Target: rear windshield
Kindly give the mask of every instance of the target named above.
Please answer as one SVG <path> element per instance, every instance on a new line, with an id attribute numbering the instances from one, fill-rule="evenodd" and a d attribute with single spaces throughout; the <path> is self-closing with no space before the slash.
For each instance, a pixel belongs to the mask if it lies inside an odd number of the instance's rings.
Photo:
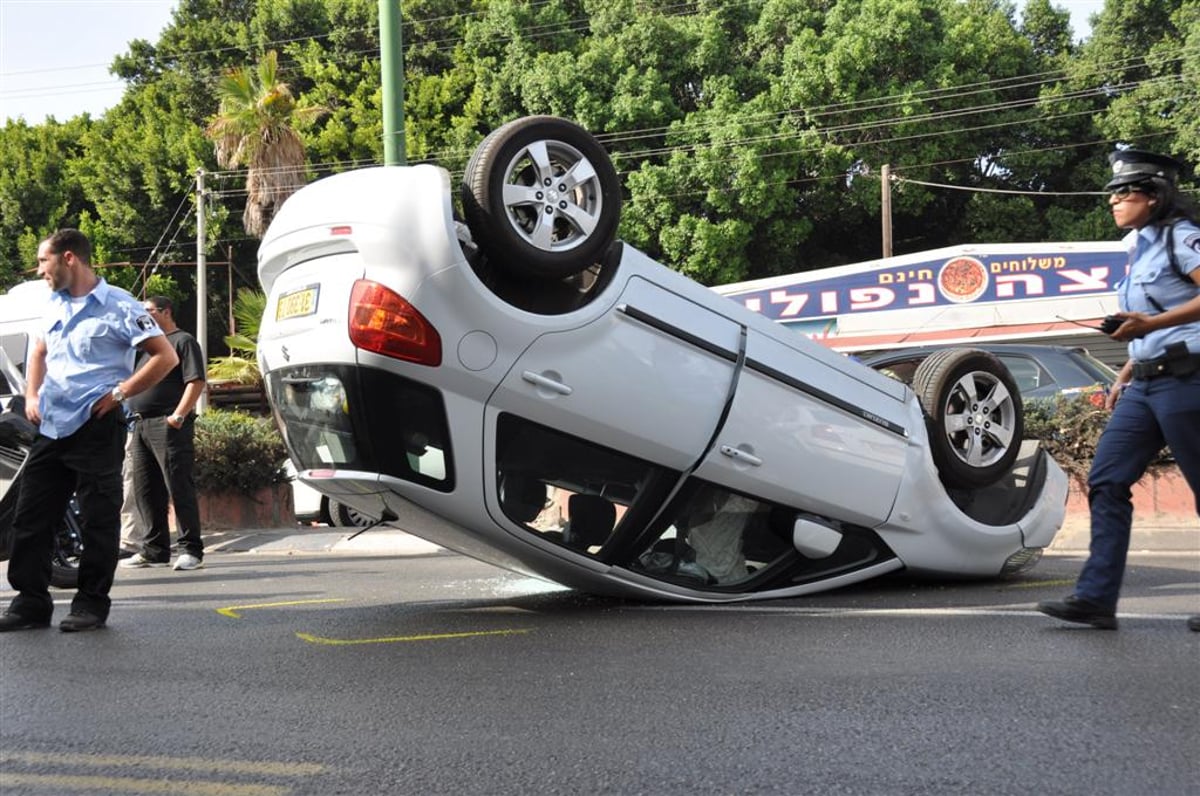
<path id="1" fill-rule="evenodd" d="M 1103 362 L 1093 356 L 1085 349 L 1074 349 L 1075 359 L 1080 368 L 1099 383 L 1107 387 L 1112 385 L 1116 380 L 1117 373 Z"/>

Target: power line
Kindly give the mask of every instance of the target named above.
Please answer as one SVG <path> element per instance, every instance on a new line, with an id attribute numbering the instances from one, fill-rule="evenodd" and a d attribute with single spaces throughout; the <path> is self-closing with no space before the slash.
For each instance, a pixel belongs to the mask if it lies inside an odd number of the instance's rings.
<path id="1" fill-rule="evenodd" d="M 597 138 L 610 145 L 629 144 L 649 138 L 697 136 L 728 126 L 781 123 L 793 117 L 809 123 L 840 114 L 859 114 L 914 104 L 953 103 L 973 96 L 1031 90 L 1053 83 L 1077 79 L 1061 69 L 1033 75 L 1022 75 L 924 91 L 817 106 L 723 118 L 715 121 L 695 121 L 642 129 L 599 133 Z M 815 125 L 791 132 L 739 137 L 726 141 L 656 147 L 629 154 L 639 158 L 797 139 L 815 133 L 833 140 L 851 134 L 880 132 L 902 124 L 943 122 L 986 113 L 1037 108 L 1043 100 L 1029 97 L 941 111 L 928 111 L 918 116 L 896 116 L 885 119 L 819 127 Z M 1116 84 L 1103 82 L 1115 72 L 1146 66 L 1146 58 L 1135 57 L 1099 64 L 1087 75 L 1102 78 L 1096 85 L 1077 89 L 1052 99 L 1056 104 L 1134 90 L 1141 87 L 1182 82 L 1182 78 L 1174 75 Z M 843 143 L 844 147 L 876 147 L 924 138 L 973 132 L 1029 122 L 1025 119 L 994 124 Z M 520 34 L 497 38 L 497 42 L 577 31 L 591 20 L 579 18 L 526 29 Z M 164 62 L 179 63 L 192 57 L 247 51 L 244 47 L 233 46 L 166 55 Z M 375 160 L 358 159 L 306 165 L 318 172 L 378 164 Z M 378 53 L 377 48 L 348 51 L 326 59 L 332 63 L 358 61 L 361 55 Z M 266 42 L 262 48 L 327 39 L 331 33 Z M 438 52 L 444 42 L 456 47 L 464 41 L 463 36 L 424 41 L 410 46 L 433 45 Z M 446 150 L 430 154 L 430 160 L 466 158 L 468 151 Z M 211 193 L 214 198 L 232 198 L 246 194 L 244 189 L 231 188 Z M 663 16 L 686 16 L 693 3 L 676 3 L 666 8 L 680 13 Z M 1095 111 L 1091 110 L 1037 117 L 1039 121 L 1057 120 Z M 817 151 L 811 146 L 765 155 L 779 157 Z M 451 19 L 447 16 L 407 21 L 406 27 Z M 173 246 L 185 222 L 179 221 L 167 249 Z M 1196 46 L 1177 51 L 1176 61 L 1197 50 Z M 214 177 L 231 178 L 242 171 L 213 172 Z M 1072 148 L 1091 144 L 1067 144 L 1035 151 Z M 482 16 L 487 10 L 464 13 L 465 18 Z M 350 34 L 374 32 L 374 28 L 353 29 Z M 165 230 L 150 255 L 151 259 L 166 234 Z M 938 164 L 905 165 L 907 170 Z M 969 162 L 973 158 L 940 163 Z M 1196 97 L 1195 91 L 1180 98 Z M 187 195 L 176 210 L 177 217 Z M 1022 153 L 1004 152 L 1006 157 Z M 171 229 L 174 216 L 165 229 Z M 829 178 L 844 178 L 843 173 Z"/>
<path id="2" fill-rule="evenodd" d="M 740 138 L 711 142 L 670 146 L 619 154 L 626 157 L 635 157 L 639 160 L 678 153 L 692 153 L 772 142 L 784 142 L 814 134 L 833 139 L 836 134 L 848 132 L 870 132 L 908 123 L 908 119 L 900 118 L 832 128 L 817 128 L 798 132 L 788 136 L 778 135 Z M 924 131 L 912 134 L 845 142 L 838 145 L 848 149 L 886 146 L 915 140 L 957 135 L 1028 124 L 1033 120 L 1026 118 L 1014 118 L 1003 121 L 966 127 Z M 758 154 L 761 159 L 801 155 L 819 151 L 820 146 L 810 145 L 794 149 L 786 149 Z M 356 168 L 366 163 L 377 165 L 378 161 L 333 161 L 308 165 L 317 171 L 344 168 Z M 1036 122 L 1056 121 L 1093 114 L 1095 109 L 1088 108 L 1069 112 L 1038 116 Z M 1006 158 L 1034 151 L 1054 151 L 1106 143 L 1093 142 L 1089 144 L 1065 144 L 1060 146 L 1005 152 Z M 926 164 L 893 165 L 893 169 L 912 170 L 928 166 L 973 161 L 979 156 L 964 159 Z M 217 198 L 245 194 L 245 187 L 233 187 L 216 192 Z M 242 175 L 240 169 L 212 173 L 224 179 Z M 993 113 L 998 106 L 986 106 L 971 110 L 970 115 Z M 965 111 L 935 118 L 931 120 L 952 119 L 969 114 Z M 1178 100 L 1200 97 L 1200 91 L 1193 91 L 1178 96 Z M 429 159 L 435 163 L 443 153 L 433 153 Z"/>
<path id="3" fill-rule="evenodd" d="M 592 21 L 591 17 L 580 17 L 525 29 L 508 37 L 499 37 L 495 40 L 501 43 L 519 38 L 536 38 L 545 35 L 573 32 L 590 27 Z M 178 63 L 201 56 L 224 54 L 230 52 L 246 52 L 246 48 L 237 46 L 188 51 L 164 55 L 163 60 Z M 458 20 L 476 18 L 486 15 L 487 9 L 456 15 L 448 15 L 409 20 L 406 24 L 409 28 L 452 19 Z M 1094 75 L 1109 75 L 1114 69 L 1129 68 L 1146 64 L 1145 58 L 1133 57 L 1096 66 Z M 679 2 L 659 10 L 663 17 L 696 16 L 694 3 L 689 2 Z M 260 49 L 265 50 L 280 45 L 322 40 L 328 38 L 334 31 L 308 36 L 274 40 L 262 44 Z M 1028 87 L 1039 84 L 1035 82 L 1004 84 L 1010 81 L 1025 80 L 1025 76 L 1010 77 L 975 85 L 992 86 L 980 90 L 998 90 L 1012 88 Z M 335 56 L 327 54 L 325 63 L 346 63 L 359 60 L 362 54 L 378 54 L 378 48 L 351 51 Z M 450 50 L 464 43 L 463 37 L 456 36 L 447 39 L 412 42 L 410 49 L 435 44 L 435 51 L 441 51 L 441 44 L 445 42 Z M 948 89 L 931 89 L 926 92 L 916 92 L 913 96 L 918 97 L 928 94 L 925 98 L 951 99 L 962 96 L 953 87 Z M 292 62 L 285 58 L 280 63 L 280 75 L 289 79 L 293 73 L 290 68 Z M 841 106 L 848 111 L 851 107 L 870 108 L 877 100 L 863 100 Z M 200 70 L 203 79 L 213 82 L 221 75 L 216 70 Z M 1040 78 L 1042 83 L 1052 79 L 1055 74 L 1066 76 L 1065 72 L 1048 72 L 1033 77 Z M 650 135 L 665 134 L 668 128 L 656 130 L 638 131 Z M 351 29 L 349 34 L 374 32 L 375 28 Z M 549 4 L 545 2 L 530 4 L 529 11 L 534 12 L 540 7 Z M 725 7 L 745 6 L 749 2 L 731 3 Z M 25 70 L 22 74 L 34 73 L 39 70 Z M 943 91 L 955 93 L 938 96 Z M 64 67 L 58 67 L 48 71 L 58 71 Z M 826 106 L 834 110 L 839 106 Z M 1184 48 L 1183 53 L 1194 48 Z M 911 97 L 905 97 L 905 101 L 911 101 Z M 57 87 L 58 90 L 72 87 Z M 347 31 L 335 31 L 339 34 Z M 0 96 L 6 94 L 0 90 Z M 790 111 L 805 113 L 807 111 Z M 470 23 L 464 22 L 463 27 Z"/>

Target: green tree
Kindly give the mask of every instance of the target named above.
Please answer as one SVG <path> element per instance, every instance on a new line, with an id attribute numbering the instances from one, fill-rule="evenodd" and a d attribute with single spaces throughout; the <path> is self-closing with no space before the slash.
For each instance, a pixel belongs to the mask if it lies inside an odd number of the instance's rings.
<path id="1" fill-rule="evenodd" d="M 72 170 L 93 206 L 97 226 L 93 232 L 94 244 L 106 253 L 106 260 L 139 264 L 188 259 L 194 242 L 192 202 L 194 171 L 205 164 L 205 141 L 195 121 L 173 105 L 172 100 L 159 85 L 146 85 L 131 93 L 87 130 L 82 140 L 87 155 L 72 162 Z"/>
<path id="2" fill-rule="evenodd" d="M 698 42 L 696 68 L 673 94 L 696 99 L 684 118 L 668 127 L 666 158 L 644 160 L 628 178 L 632 198 L 625 230 L 632 239 L 703 282 L 725 282 L 879 257 L 880 167 L 886 163 L 903 178 L 892 194 L 896 253 L 948 245 L 968 239 L 971 193 L 933 190 L 916 181 L 973 188 L 994 186 L 1000 175 L 987 172 L 990 159 L 1010 148 L 1037 97 L 1017 80 L 1033 64 L 1031 44 L 1016 31 L 1006 5 L 985 0 L 843 0 L 833 5 L 815 0 L 771 0 L 757 16 L 729 18 L 730 11 L 717 3 L 685 22 Z"/>
<path id="3" fill-rule="evenodd" d="M 91 122 L 86 118 L 78 118 L 65 123 L 50 120 L 43 124 L 32 126 L 22 120 L 8 121 L 0 131 L 0 213 L 0 291 L 29 278 L 28 270 L 35 266 L 37 244 L 46 236 L 59 227 L 80 226 L 93 208 L 71 167 L 83 151 L 83 136 Z"/>
<path id="4" fill-rule="evenodd" d="M 1104 89 L 1106 102 L 1097 122 L 1100 132 L 1110 140 L 1166 152 L 1200 166 L 1200 0 L 1129 0 L 1119 3 L 1109 1 L 1097 19 L 1092 38 L 1082 47 L 1081 56 L 1073 67 L 1080 80 L 1096 83 Z"/>
<path id="5" fill-rule="evenodd" d="M 616 162 L 627 196 L 620 235 L 641 249 L 702 282 L 726 282 L 870 259 L 880 255 L 881 165 L 892 168 L 893 250 L 902 253 L 966 242 L 1106 239 L 1115 235 L 1100 193 L 1113 145 L 1134 143 L 1199 163 L 1200 0 L 1132 0 L 1107 3 L 1089 40 L 1076 44 L 1067 15 L 1050 0 L 1027 0 L 1019 23 L 1010 0 L 702 0 L 684 5 L 666 0 L 404 0 L 405 127 L 409 162 L 431 161 L 458 173 L 481 137 L 501 123 L 532 112 L 568 116 L 596 133 Z M 238 229 L 237 214 L 263 228 L 286 193 L 313 175 L 379 163 L 382 149 L 378 0 L 179 0 L 171 23 L 154 42 L 133 41 L 111 70 L 128 84 L 123 100 L 101 118 L 0 128 L 0 286 L 23 278 L 40 237 L 60 225 L 75 224 L 93 236 L 101 260 L 149 273 L 159 261 L 188 261 L 195 255 L 193 185 L 197 168 L 209 174 L 208 251 L 233 262 L 233 289 L 256 286 L 252 267 L 257 242 Z M 285 154 L 308 153 L 279 171 L 282 194 L 259 178 L 275 169 L 226 172 L 205 132 L 224 117 L 217 140 L 230 156 L 267 148 L 261 134 L 282 121 Z M 236 104 L 222 109 L 216 83 L 234 80 Z M 225 336 L 223 313 L 210 315 L 209 334 Z M 304 108 L 329 110 L 306 125 Z M 172 271 L 189 293 L 188 276 Z"/>

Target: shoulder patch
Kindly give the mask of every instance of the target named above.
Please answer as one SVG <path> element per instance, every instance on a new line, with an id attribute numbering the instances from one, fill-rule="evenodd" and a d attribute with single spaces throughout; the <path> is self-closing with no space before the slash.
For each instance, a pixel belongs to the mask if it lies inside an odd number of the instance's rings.
<path id="1" fill-rule="evenodd" d="M 1194 234 L 1186 238 L 1182 243 L 1182 245 L 1200 254 L 1200 233 Z"/>
<path id="2" fill-rule="evenodd" d="M 152 329 L 156 326 L 155 321 L 147 314 L 137 317 L 135 322 L 141 331 L 148 331 Z"/>

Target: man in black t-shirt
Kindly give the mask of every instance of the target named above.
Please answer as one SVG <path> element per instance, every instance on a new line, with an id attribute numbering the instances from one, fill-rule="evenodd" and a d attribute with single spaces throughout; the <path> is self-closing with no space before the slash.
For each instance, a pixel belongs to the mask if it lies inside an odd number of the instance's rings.
<path id="1" fill-rule="evenodd" d="M 156 386 L 129 400 L 127 406 L 133 417 L 131 452 L 135 499 L 142 524 L 139 552 L 121 563 L 122 567 L 164 566 L 169 563 L 171 538 L 168 520 L 168 502 L 174 504 L 179 540 L 180 554 L 174 566 L 175 570 L 192 570 L 203 566 L 204 552 L 194 477 L 194 407 L 204 391 L 206 369 L 202 351 L 195 337 L 178 327 L 174 320 L 172 302 L 164 296 L 151 296 L 143 305 L 162 329 L 179 358 L 179 364 Z"/>

